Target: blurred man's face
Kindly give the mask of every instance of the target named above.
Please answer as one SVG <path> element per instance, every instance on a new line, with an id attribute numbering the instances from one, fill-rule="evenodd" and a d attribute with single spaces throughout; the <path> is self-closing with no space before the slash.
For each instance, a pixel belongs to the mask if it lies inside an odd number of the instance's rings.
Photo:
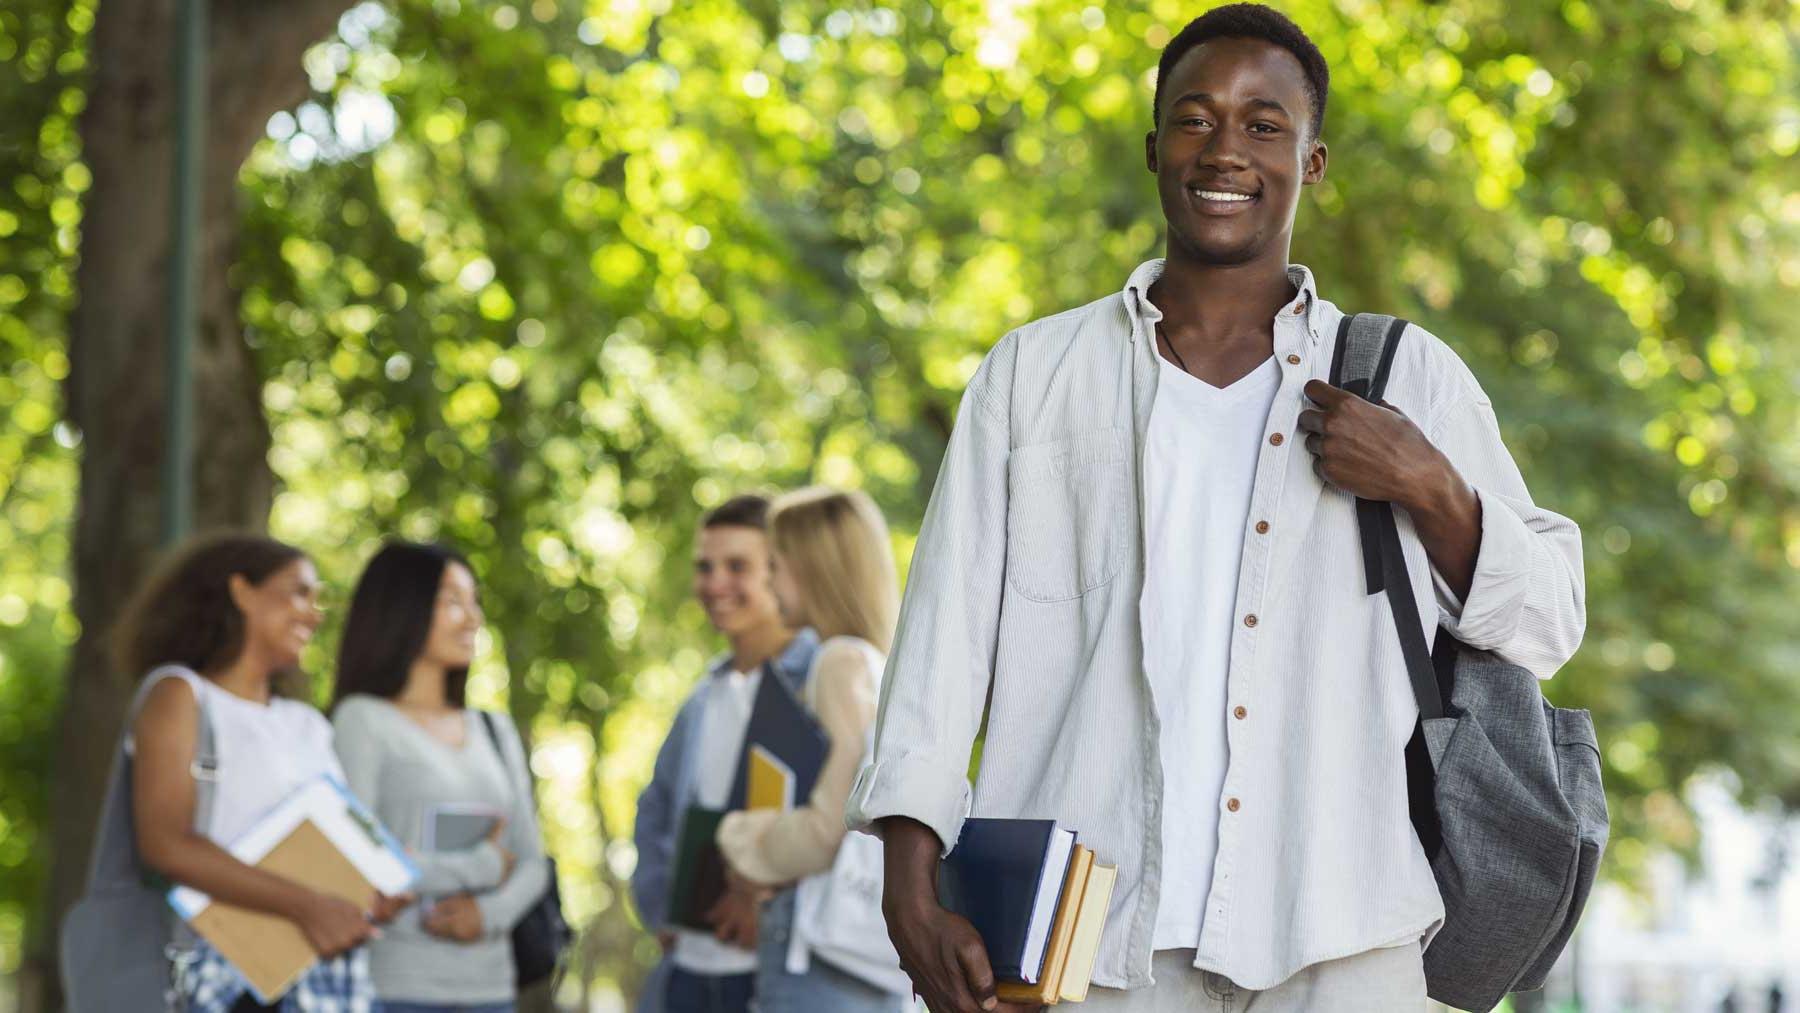
<path id="1" fill-rule="evenodd" d="M 1219 38 L 1198 45 L 1178 59 L 1163 87 L 1161 120 L 1146 140 L 1147 167 L 1157 176 L 1160 201 L 1168 225 L 1170 254 L 1208 264 L 1243 264 L 1274 254 L 1285 259 L 1301 188 L 1324 178 L 1326 147 L 1310 136 L 1311 111 L 1304 70 L 1296 57 L 1285 48 L 1257 39 Z"/>
<path id="2" fill-rule="evenodd" d="M 729 637 L 771 626 L 781 626 L 781 617 L 770 586 L 770 563 L 768 539 L 762 530 L 748 527 L 724 525 L 702 529 L 697 540 L 694 568 L 694 592 L 714 628 Z"/>

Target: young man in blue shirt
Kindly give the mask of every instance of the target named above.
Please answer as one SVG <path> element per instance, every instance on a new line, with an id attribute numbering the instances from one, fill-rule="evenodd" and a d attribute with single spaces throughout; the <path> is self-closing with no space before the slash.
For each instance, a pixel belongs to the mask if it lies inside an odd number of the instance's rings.
<path id="1" fill-rule="evenodd" d="M 709 663 L 708 672 L 681 709 L 658 755 L 651 781 L 639 798 L 634 838 L 639 860 L 631 880 L 632 894 L 644 924 L 656 932 L 665 956 L 645 984 L 638 1006 L 639 1013 L 746 1013 L 751 1005 L 756 966 L 757 908 L 753 897 L 730 890 L 711 914 L 715 932 L 707 933 L 670 924 L 667 906 L 675 841 L 688 806 L 725 807 L 757 686 L 765 661 L 795 683 L 803 679 L 817 649 L 817 637 L 810 629 L 792 630 L 784 623 L 770 585 L 770 551 L 766 530 L 769 500 L 749 494 L 731 499 L 706 515 L 696 540 L 693 590 L 714 629 L 726 637 L 730 649 Z"/>

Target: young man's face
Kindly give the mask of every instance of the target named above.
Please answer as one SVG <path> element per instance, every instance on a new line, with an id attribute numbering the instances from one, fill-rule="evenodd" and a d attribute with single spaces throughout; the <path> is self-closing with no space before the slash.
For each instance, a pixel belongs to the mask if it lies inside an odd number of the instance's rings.
<path id="1" fill-rule="evenodd" d="M 1301 187 L 1324 178 L 1326 147 L 1310 136 L 1311 110 L 1304 71 L 1298 59 L 1286 49 L 1259 39 L 1217 38 L 1195 47 L 1178 59 L 1162 89 L 1161 120 L 1146 139 L 1147 166 L 1156 175 L 1172 256 L 1182 255 L 1207 264 L 1242 264 L 1273 253 L 1285 259 Z"/>
<path id="2" fill-rule="evenodd" d="M 730 525 L 702 528 L 697 540 L 694 569 L 694 592 L 715 629 L 729 637 L 744 634 L 763 627 L 779 626 L 782 620 L 770 586 L 770 552 L 766 533 L 753 527 Z"/>

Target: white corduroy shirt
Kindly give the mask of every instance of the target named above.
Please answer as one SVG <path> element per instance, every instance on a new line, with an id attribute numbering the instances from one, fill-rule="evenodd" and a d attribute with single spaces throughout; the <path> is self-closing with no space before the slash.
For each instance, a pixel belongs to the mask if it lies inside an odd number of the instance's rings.
<path id="1" fill-rule="evenodd" d="M 1161 854 L 1163 782 L 1158 736 L 1194 734 L 1194 728 L 1164 728 L 1144 666 L 1139 610 L 1145 570 L 1142 469 L 1144 439 L 1159 377 L 1152 325 L 1161 315 L 1145 296 L 1163 268 L 1160 259 L 1139 266 L 1120 293 L 1015 330 L 995 346 L 969 384 L 922 528 L 883 689 L 873 760 L 861 770 L 846 813 L 852 827 L 897 814 L 923 821 L 952 849 L 967 815 L 1059 819 L 1119 872 L 1093 982 L 1130 989 L 1150 985 L 1152 940 L 1164 867 L 1196 856 Z M 1217 852 L 1195 964 L 1249 989 L 1271 988 L 1305 966 L 1429 935 L 1442 920 L 1442 902 L 1408 816 L 1403 749 L 1418 715 L 1384 595 L 1365 594 L 1353 497 L 1321 482 L 1295 429 L 1307 380 L 1327 378 L 1340 310 L 1319 298 L 1307 268 L 1288 269 L 1297 293 L 1273 339 L 1281 377 L 1260 449 L 1237 582 L 1237 609 L 1227 672 L 1227 769 L 1220 797 Z M 1477 491 L 1482 507 L 1482 540 L 1468 602 L 1459 602 L 1433 569 L 1403 509 L 1397 514 L 1422 621 L 1549 678 L 1575 651 L 1586 623 L 1579 529 L 1571 520 L 1536 506 L 1502 440 L 1491 405 L 1470 372 L 1445 344 L 1415 325 L 1400 343 L 1385 397 L 1417 423 Z M 972 796 L 965 770 L 986 704 L 989 728 Z"/>

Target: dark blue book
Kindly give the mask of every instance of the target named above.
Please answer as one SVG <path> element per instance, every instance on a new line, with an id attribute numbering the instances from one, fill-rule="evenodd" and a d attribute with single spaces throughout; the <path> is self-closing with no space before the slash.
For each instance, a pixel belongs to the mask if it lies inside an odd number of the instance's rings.
<path id="1" fill-rule="evenodd" d="M 805 805 L 829 753 L 829 738 L 815 718 L 770 665 L 764 665 L 740 753 L 727 809 L 736 810 L 748 808 L 752 753 L 760 749 L 776 759 L 792 776 L 789 805 Z"/>
<path id="2" fill-rule="evenodd" d="M 969 818 L 955 847 L 941 865 L 938 879 L 939 899 L 945 908 L 967 919 L 983 938 L 995 978 L 1033 984 L 1039 981 L 1049 938 L 1077 836 L 1051 820 Z"/>

